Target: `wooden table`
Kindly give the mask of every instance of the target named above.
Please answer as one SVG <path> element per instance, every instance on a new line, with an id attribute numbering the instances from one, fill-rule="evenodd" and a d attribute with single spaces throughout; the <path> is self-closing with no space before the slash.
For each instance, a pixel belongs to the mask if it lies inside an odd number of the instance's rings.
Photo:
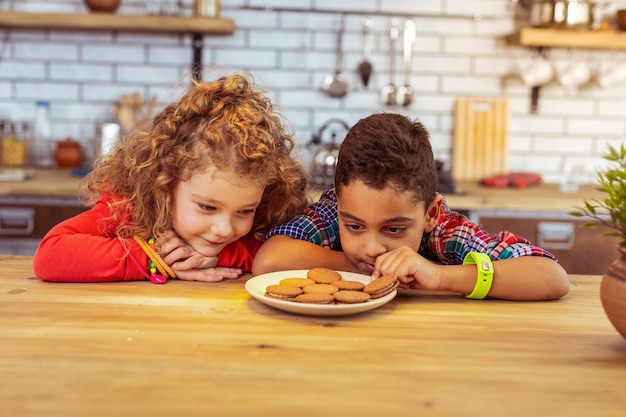
<path id="1" fill-rule="evenodd" d="M 599 276 L 571 276 L 572 290 L 562 301 L 542 302 L 473 301 L 453 294 L 439 295 L 424 293 L 399 297 L 379 309 L 358 315 L 330 318 L 297 316 L 275 310 L 249 297 L 241 280 L 210 284 L 175 281 L 160 286 L 147 282 L 98 284 L 48 284 L 33 277 L 30 257 L 0 255 L 0 415 L 5 416 L 299 416 L 569 416 L 621 416 L 626 414 L 626 342 L 612 327 L 599 304 Z"/>

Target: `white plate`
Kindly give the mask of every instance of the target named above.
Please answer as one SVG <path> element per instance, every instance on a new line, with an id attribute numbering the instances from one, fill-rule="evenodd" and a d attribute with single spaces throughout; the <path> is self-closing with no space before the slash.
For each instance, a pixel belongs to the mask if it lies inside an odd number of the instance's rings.
<path id="1" fill-rule="evenodd" d="M 288 270 L 265 274 L 251 278 L 245 283 L 245 287 L 248 293 L 254 298 L 267 305 L 287 312 L 305 315 L 316 316 L 334 316 L 349 315 L 371 310 L 379 307 L 391 301 L 397 295 L 397 289 L 385 296 L 362 303 L 348 304 L 310 304 L 287 301 L 272 298 L 265 295 L 267 285 L 278 284 L 283 278 L 296 277 L 300 277 L 305 278 L 308 270 Z M 352 280 L 362 282 L 366 284 L 370 282 L 370 276 L 354 273 L 339 271 L 339 272 L 345 280 Z"/>

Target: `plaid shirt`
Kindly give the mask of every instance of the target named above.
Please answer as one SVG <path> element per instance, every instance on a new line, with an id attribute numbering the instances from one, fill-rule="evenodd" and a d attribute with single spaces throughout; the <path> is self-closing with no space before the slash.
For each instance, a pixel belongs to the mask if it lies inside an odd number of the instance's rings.
<path id="1" fill-rule="evenodd" d="M 552 254 L 530 243 L 527 239 L 515 235 L 507 231 L 503 231 L 491 236 L 478 225 L 473 223 L 465 216 L 449 209 L 444 199 L 441 213 L 436 227 L 430 232 L 424 234 L 418 253 L 431 261 L 449 265 L 461 264 L 468 252 L 479 252 L 488 254 L 492 260 L 499 260 L 525 256 L 544 256 L 556 260 Z M 276 227 L 267 234 L 266 239 L 277 234 L 286 235 L 296 239 L 308 241 L 332 250 L 341 250 L 337 206 L 337 198 L 333 188 L 323 193 L 319 201 L 306 210 L 304 214 L 298 216 L 290 221 Z"/>

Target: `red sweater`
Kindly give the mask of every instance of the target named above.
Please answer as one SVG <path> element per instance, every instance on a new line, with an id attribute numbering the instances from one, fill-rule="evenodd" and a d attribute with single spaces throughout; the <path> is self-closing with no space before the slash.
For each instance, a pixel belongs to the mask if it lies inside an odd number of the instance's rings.
<path id="1" fill-rule="evenodd" d="M 142 273 L 128 257 L 122 243 L 114 234 L 115 225 L 110 225 L 103 230 L 97 230 L 101 219 L 110 216 L 110 210 L 105 202 L 99 201 L 93 208 L 58 224 L 49 231 L 41 242 L 34 256 L 33 267 L 35 273 L 41 280 L 59 282 L 96 282 L 141 280 L 146 279 Z M 260 241 L 247 236 L 226 246 L 218 255 L 218 266 L 223 267 L 239 268 L 246 272 L 251 272 L 253 259 L 261 245 Z M 125 239 L 125 244 L 144 271 L 148 270 L 147 256 L 138 244 L 132 239 Z"/>

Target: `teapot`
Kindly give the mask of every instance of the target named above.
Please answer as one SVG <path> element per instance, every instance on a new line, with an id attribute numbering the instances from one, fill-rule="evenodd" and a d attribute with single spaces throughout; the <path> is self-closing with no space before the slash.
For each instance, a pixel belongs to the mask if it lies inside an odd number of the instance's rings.
<path id="1" fill-rule="evenodd" d="M 311 140 L 307 145 L 308 148 L 317 147 L 312 159 L 311 172 L 310 172 L 312 187 L 327 189 L 334 187 L 334 179 L 335 171 L 340 145 L 337 141 L 338 130 L 343 131 L 344 137 L 350 127 L 347 123 L 340 119 L 333 118 L 329 120 L 312 136 Z M 330 138 L 326 143 L 323 140 L 324 133 L 328 130 Z M 333 129 L 329 128 L 334 125 Z"/>

